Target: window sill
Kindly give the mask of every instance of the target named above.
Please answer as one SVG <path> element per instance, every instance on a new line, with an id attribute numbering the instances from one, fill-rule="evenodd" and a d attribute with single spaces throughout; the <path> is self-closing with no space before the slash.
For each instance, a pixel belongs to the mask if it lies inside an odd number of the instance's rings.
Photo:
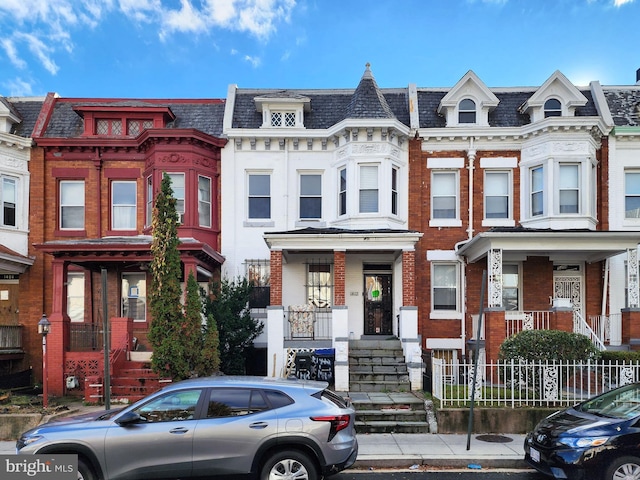
<path id="1" fill-rule="evenodd" d="M 462 313 L 460 312 L 454 311 L 431 311 L 429 318 L 433 320 L 441 319 L 444 320 L 462 320 Z"/>
<path id="2" fill-rule="evenodd" d="M 126 236 L 136 236 L 139 234 L 137 230 L 108 230 L 106 233 L 107 236 L 113 236 L 117 237 Z"/>
<path id="3" fill-rule="evenodd" d="M 433 219 L 429 221 L 429 227 L 461 227 L 463 222 L 459 219 L 449 219 L 451 220 L 443 219 Z"/>
<path id="4" fill-rule="evenodd" d="M 483 219 L 482 224 L 483 227 L 514 227 L 516 222 L 512 219 Z"/>
<path id="5" fill-rule="evenodd" d="M 54 236 L 59 237 L 86 237 L 87 233 L 85 229 L 75 230 L 62 230 L 58 229 L 54 231 Z"/>
<path id="6" fill-rule="evenodd" d="M 271 220 L 265 220 L 248 220 L 243 222 L 243 227 L 249 227 L 247 228 L 258 227 L 262 228 L 265 227 L 273 227 L 275 226 L 275 222 Z"/>

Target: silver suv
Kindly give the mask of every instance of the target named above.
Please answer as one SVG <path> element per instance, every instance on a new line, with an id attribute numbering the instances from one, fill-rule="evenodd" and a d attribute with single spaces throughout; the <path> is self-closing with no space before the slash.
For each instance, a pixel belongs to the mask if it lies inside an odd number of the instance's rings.
<path id="1" fill-rule="evenodd" d="M 265 480 L 289 478 L 315 480 L 350 467 L 356 460 L 358 447 L 354 429 L 355 411 L 343 398 L 328 389 L 326 382 L 249 377 L 220 376 L 193 379 L 175 383 L 123 409 L 70 417 L 44 424 L 22 434 L 16 445 L 18 454 L 78 454 L 78 477 L 85 480 L 100 480 L 178 478 L 225 476 L 245 474 Z"/>

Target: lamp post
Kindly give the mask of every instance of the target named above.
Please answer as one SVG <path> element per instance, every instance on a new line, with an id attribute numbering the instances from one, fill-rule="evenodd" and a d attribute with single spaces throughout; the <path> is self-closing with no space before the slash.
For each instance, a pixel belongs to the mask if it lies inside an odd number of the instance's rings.
<path id="1" fill-rule="evenodd" d="M 48 407 L 48 401 L 47 378 L 48 375 L 47 368 L 46 339 L 47 335 L 50 331 L 51 324 L 47 317 L 44 313 L 38 323 L 38 333 L 42 335 L 42 355 L 43 369 L 42 373 L 43 383 L 43 407 L 46 408 Z"/>

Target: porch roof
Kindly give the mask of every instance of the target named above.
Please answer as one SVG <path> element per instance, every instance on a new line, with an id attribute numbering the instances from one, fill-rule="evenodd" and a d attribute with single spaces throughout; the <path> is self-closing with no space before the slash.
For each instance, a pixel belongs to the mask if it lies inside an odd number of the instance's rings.
<path id="1" fill-rule="evenodd" d="M 0 273 L 7 273 L 16 274 L 24 273 L 34 262 L 34 258 L 22 255 L 3 245 L 0 245 Z"/>
<path id="2" fill-rule="evenodd" d="M 50 254 L 56 258 L 67 260 L 73 263 L 84 264 L 102 264 L 114 262 L 149 262 L 152 258 L 151 250 L 152 236 L 141 235 L 128 237 L 106 237 L 91 239 L 69 240 L 57 240 L 34 245 L 37 249 Z M 178 247 L 181 256 L 188 255 L 196 258 L 203 264 L 208 265 L 223 264 L 224 257 L 207 244 L 198 241 L 192 238 L 180 238 L 180 243 Z"/>
<path id="3" fill-rule="evenodd" d="M 380 229 L 363 229 L 321 228 L 307 227 L 307 228 L 278 232 L 265 233 L 263 237 L 270 249 L 293 251 L 329 251 L 340 250 L 347 251 L 414 250 L 416 244 L 424 234 L 410 230 Z"/>
<path id="4" fill-rule="evenodd" d="M 490 249 L 499 249 L 512 260 L 519 259 L 524 260 L 528 256 L 547 256 L 552 260 L 597 262 L 624 252 L 628 249 L 636 249 L 640 240 L 638 232 L 570 230 L 547 230 L 525 229 L 521 227 L 511 229 L 494 229 L 490 231 L 480 233 L 460 247 L 456 253 L 472 263 L 484 258 Z"/>

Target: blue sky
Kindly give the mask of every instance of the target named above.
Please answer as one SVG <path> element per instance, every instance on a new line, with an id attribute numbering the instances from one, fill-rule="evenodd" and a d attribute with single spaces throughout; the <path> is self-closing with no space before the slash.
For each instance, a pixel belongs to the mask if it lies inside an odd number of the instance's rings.
<path id="1" fill-rule="evenodd" d="M 66 97 L 190 98 L 224 98 L 231 82 L 243 88 L 355 88 L 368 61 L 380 87 L 406 87 L 410 82 L 422 87 L 451 87 L 469 70 L 473 70 L 489 86 L 539 86 L 557 69 L 578 85 L 586 85 L 593 79 L 607 85 L 635 84 L 635 72 L 640 66 L 640 44 L 639 40 L 640 0 L 0 0 L 0 96 L 40 96 L 52 91 Z"/>

